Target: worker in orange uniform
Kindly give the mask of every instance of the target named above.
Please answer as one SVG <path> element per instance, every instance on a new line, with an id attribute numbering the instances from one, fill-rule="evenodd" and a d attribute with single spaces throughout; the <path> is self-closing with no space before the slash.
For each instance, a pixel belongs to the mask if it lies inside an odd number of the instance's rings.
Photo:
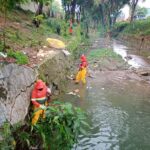
<path id="1" fill-rule="evenodd" d="M 84 85 L 86 82 L 87 67 L 88 64 L 87 61 L 86 57 L 83 53 L 80 58 L 81 62 L 79 66 L 79 70 L 76 76 L 76 78 L 75 83 L 79 83 L 81 80 Z"/>
<path id="2" fill-rule="evenodd" d="M 34 86 L 34 88 L 32 92 L 32 95 L 31 100 L 34 107 L 34 114 L 32 120 L 32 125 L 35 125 L 39 119 L 39 118 L 41 115 L 44 119 L 45 117 L 45 113 L 46 107 L 48 103 L 48 98 L 51 94 L 51 91 L 42 80 L 37 80 Z"/>

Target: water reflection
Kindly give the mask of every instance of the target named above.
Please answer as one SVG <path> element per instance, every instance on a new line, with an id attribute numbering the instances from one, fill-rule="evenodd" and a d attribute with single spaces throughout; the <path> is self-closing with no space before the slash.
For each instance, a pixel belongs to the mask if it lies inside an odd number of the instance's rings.
<path id="1" fill-rule="evenodd" d="M 144 84 L 135 80 L 128 80 L 125 78 L 123 73 L 116 72 L 110 73 L 106 72 L 100 73 L 102 72 L 96 74 L 96 78 L 90 80 L 87 86 L 92 88 L 83 87 L 78 85 L 77 87 L 81 90 L 79 94 L 81 97 L 77 99 L 73 96 L 71 102 L 78 106 L 82 108 L 87 112 L 88 116 L 88 121 L 91 127 L 88 131 L 88 135 L 79 135 L 79 142 L 74 149 L 79 150 L 140 150 L 150 150 L 150 145 L 149 141 L 150 137 L 150 99 L 149 101 L 150 95 L 150 86 L 146 83 Z"/>
<path id="2" fill-rule="evenodd" d="M 127 62 L 128 62 L 128 64 L 135 68 L 146 67 L 150 67 L 149 62 L 149 60 L 145 57 L 139 55 L 139 51 L 138 49 L 134 49 L 134 51 L 132 47 L 132 49 L 124 45 L 118 41 L 117 40 L 113 40 L 113 48 L 114 52 L 115 52 L 119 55 Z"/>

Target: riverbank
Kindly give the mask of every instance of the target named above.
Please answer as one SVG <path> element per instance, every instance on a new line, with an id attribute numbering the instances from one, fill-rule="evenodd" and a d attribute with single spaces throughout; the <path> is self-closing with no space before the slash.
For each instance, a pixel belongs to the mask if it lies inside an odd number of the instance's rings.
<path id="1" fill-rule="evenodd" d="M 3 32 L 0 32 L 0 65 L 1 63 L 0 71 L 1 75 L 0 90 L 1 88 L 0 96 L 2 96 L 0 107 L 2 114 L 0 118 L 0 125 L 7 120 L 12 124 L 23 122 L 28 112 L 30 103 L 30 99 L 31 91 L 35 82 L 37 78 L 39 78 L 46 82 L 52 89 L 53 95 L 58 95 L 60 92 L 65 91 L 67 81 L 67 76 L 69 76 L 72 68 L 73 62 L 75 57 L 79 55 L 81 50 L 83 51 L 85 50 L 84 43 L 85 38 L 81 36 L 80 31 L 80 27 L 76 24 L 74 27 L 72 36 L 69 33 L 69 28 L 68 23 L 61 19 L 57 18 L 45 18 L 41 17 L 41 24 L 37 28 L 33 22 L 34 14 L 29 11 L 27 11 L 17 8 L 8 14 L 5 26 L 5 51 L 3 50 L 4 42 L 4 33 L 3 35 L 4 27 L 4 21 L 5 23 L 4 15 L 0 13 L 0 28 Z M 55 48 L 56 42 L 53 47 L 47 42 L 46 38 L 52 38 L 61 40 L 65 43 L 65 47 L 61 48 Z M 15 87 L 12 91 L 10 85 L 16 84 Z M 19 110 L 24 110 L 25 107 L 25 113 L 17 113 L 21 111 Z M 60 31 L 58 34 L 57 29 L 58 25 L 60 27 Z M 78 48 L 82 44 L 82 49 Z M 24 105 L 22 107 L 21 103 L 22 101 Z M 23 95 L 26 93 L 26 96 Z"/>
<path id="2" fill-rule="evenodd" d="M 134 37 L 138 37 L 143 36 L 147 37 L 150 36 L 150 18 L 146 18 L 148 19 L 139 20 L 135 20 L 131 23 L 126 21 L 127 22 L 118 22 L 113 26 L 112 31 L 112 35 L 116 36 L 119 35 L 132 35 Z"/>
<path id="3" fill-rule="evenodd" d="M 65 48 L 72 54 L 73 54 L 73 57 L 77 57 L 79 55 L 80 51 L 78 51 L 80 45 L 84 45 L 84 42 L 88 43 L 88 41 L 85 37 L 80 34 L 81 30 L 80 25 L 76 24 L 74 24 L 73 33 L 69 35 L 69 24 L 65 20 L 58 18 L 45 18 L 41 16 L 40 20 L 41 24 L 37 28 L 33 22 L 34 17 L 35 19 L 35 14 L 29 11 L 26 11 L 22 9 L 17 7 L 16 9 L 9 13 L 6 20 L 6 24 L 4 26 L 5 20 L 4 16 L 1 12 L 0 15 L 0 28 L 2 32 L 1 31 L 0 34 L 0 52 L 2 52 L 2 54 L 0 54 L 0 62 L 5 62 L 3 61 L 12 62 L 16 62 L 19 64 L 24 64 L 28 66 L 33 68 L 36 67 L 36 64 L 39 64 L 43 58 L 42 57 L 38 57 L 36 56 L 45 52 L 45 51 L 54 50 L 58 50 L 60 49 L 56 49 L 49 44 L 46 39 L 51 38 L 58 39 L 64 42 L 66 46 Z M 5 51 L 3 51 L 4 47 L 4 40 L 5 42 Z M 20 59 L 26 59 L 25 61 L 21 61 Z M 58 33 L 58 27 L 60 28 Z M 6 31 L 4 35 L 3 31 Z M 84 46 L 82 50 L 84 51 Z M 9 56 L 6 58 L 4 57 Z M 13 55 L 12 53 L 13 50 Z M 20 54 L 15 54 L 18 53 Z M 5 38 L 4 37 L 5 34 Z"/>
<path id="4" fill-rule="evenodd" d="M 111 31 L 111 36 L 115 37 L 115 38 L 120 40 L 132 47 L 136 48 L 140 51 L 141 55 L 148 57 L 150 56 L 150 52 L 149 54 L 150 48 L 150 42 L 149 44 L 150 36 L 150 18 L 143 20 L 136 20 L 131 23 L 127 22 L 117 22 L 113 27 Z"/>
<path id="5" fill-rule="evenodd" d="M 140 81 L 146 82 L 150 83 L 150 63 L 149 58 L 146 57 L 148 56 L 143 56 L 142 53 L 143 52 L 142 49 L 140 54 L 139 51 L 135 46 L 134 48 L 134 46 L 122 41 L 123 40 L 118 40 L 102 38 L 98 38 L 93 44 L 92 48 L 91 46 L 88 54 L 89 66 L 90 70 L 94 72 L 95 71 L 111 71 L 124 71 L 129 77 L 131 73 L 131 77 L 129 78 L 136 78 Z"/>

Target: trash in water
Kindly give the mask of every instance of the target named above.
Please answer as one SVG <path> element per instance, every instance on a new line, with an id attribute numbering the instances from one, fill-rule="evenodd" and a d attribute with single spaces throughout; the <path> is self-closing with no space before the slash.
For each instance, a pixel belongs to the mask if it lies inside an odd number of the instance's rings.
<path id="1" fill-rule="evenodd" d="M 80 97 L 81 96 L 77 94 L 79 91 L 79 89 L 75 89 L 74 91 L 66 93 L 69 95 L 72 95 Z"/>
<path id="2" fill-rule="evenodd" d="M 74 79 L 72 75 L 71 76 L 67 76 L 68 79 L 73 80 Z"/>
<path id="3" fill-rule="evenodd" d="M 90 74 L 90 75 L 87 76 L 91 78 L 96 78 L 94 76 Z"/>
<path id="4" fill-rule="evenodd" d="M 76 93 L 74 92 L 70 92 L 66 94 L 72 95 L 76 95 Z"/>
<path id="5" fill-rule="evenodd" d="M 74 92 L 77 93 L 79 92 L 79 89 L 75 89 Z"/>
<path id="6" fill-rule="evenodd" d="M 92 89 L 92 87 L 88 87 L 87 85 L 87 89 Z"/>

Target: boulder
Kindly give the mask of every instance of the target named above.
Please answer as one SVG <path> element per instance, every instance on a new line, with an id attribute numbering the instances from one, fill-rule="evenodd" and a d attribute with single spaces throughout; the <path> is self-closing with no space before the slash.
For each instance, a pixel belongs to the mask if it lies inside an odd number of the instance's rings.
<path id="1" fill-rule="evenodd" d="M 65 91 L 66 87 L 66 84 L 68 80 L 67 76 L 68 77 L 71 73 L 70 71 L 72 66 L 72 59 L 70 55 L 65 55 L 63 51 L 54 51 L 54 52 L 48 55 L 49 56 L 40 63 L 38 67 L 38 71 L 39 75 L 41 78 L 44 77 L 44 80 L 47 81 L 48 84 L 52 85 L 52 89 L 57 91 L 57 90 L 61 91 Z"/>
<path id="2" fill-rule="evenodd" d="M 20 66 L 16 64 L 0 64 L 0 115 L 0 127 L 6 120 L 8 121 L 12 124 L 19 123 L 17 122 L 22 122 L 25 118 L 28 112 L 28 110 L 30 103 L 30 99 L 31 89 L 36 79 L 36 74 L 34 70 L 28 67 L 22 66 Z"/>

